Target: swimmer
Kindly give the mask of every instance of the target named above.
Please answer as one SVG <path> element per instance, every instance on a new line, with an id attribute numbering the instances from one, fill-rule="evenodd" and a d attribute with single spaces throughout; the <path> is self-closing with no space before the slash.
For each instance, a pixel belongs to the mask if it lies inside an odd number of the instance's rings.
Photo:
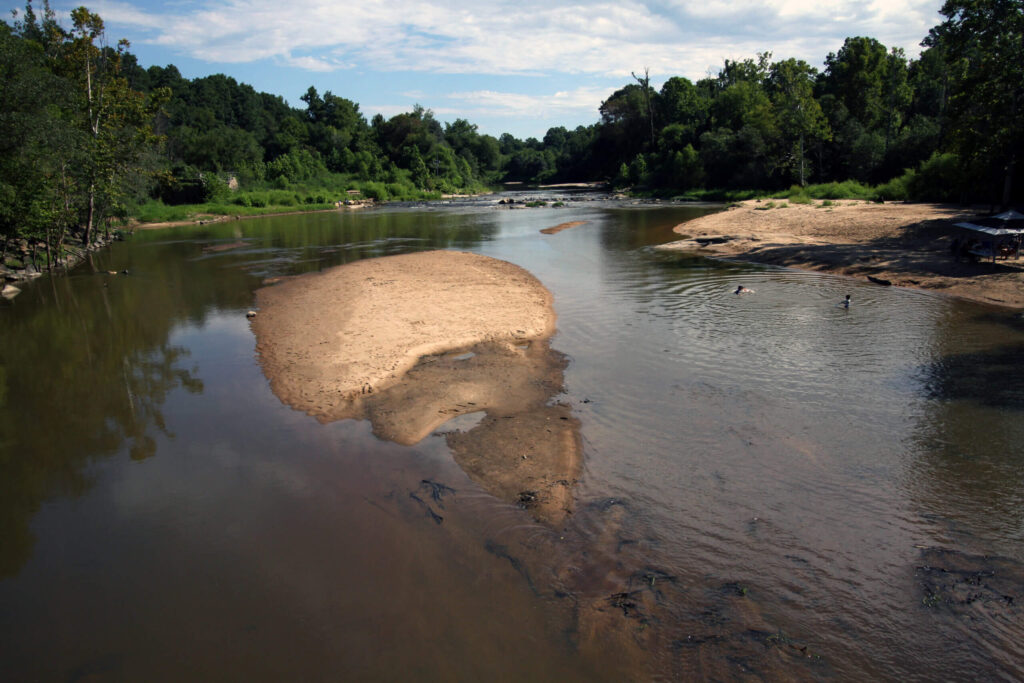
<path id="1" fill-rule="evenodd" d="M 734 293 L 738 295 L 740 294 L 755 293 L 755 290 L 750 289 L 745 287 L 741 285 L 738 285 Z"/>
<path id="2" fill-rule="evenodd" d="M 851 295 L 847 294 L 844 301 L 841 304 L 844 308 L 848 309 L 850 307 L 851 301 Z"/>

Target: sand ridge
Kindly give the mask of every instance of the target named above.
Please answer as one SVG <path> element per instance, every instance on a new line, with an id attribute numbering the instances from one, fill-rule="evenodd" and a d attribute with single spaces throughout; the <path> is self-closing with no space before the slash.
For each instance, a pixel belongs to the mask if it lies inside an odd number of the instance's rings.
<path id="1" fill-rule="evenodd" d="M 564 230 L 583 225 L 590 221 L 572 221 L 570 222 L 566 222 L 547 228 L 540 230 L 541 233 L 549 235 L 556 234 Z"/>
<path id="2" fill-rule="evenodd" d="M 551 294 L 536 278 L 518 266 L 485 256 L 455 251 L 432 251 L 357 261 L 319 273 L 286 279 L 257 291 L 258 312 L 252 322 L 260 361 L 278 399 L 325 422 L 347 419 L 369 419 L 375 436 L 404 445 L 414 445 L 454 418 L 479 412 L 480 419 L 473 427 L 445 433 L 455 459 L 470 477 L 493 495 L 526 508 L 539 521 L 558 526 L 572 510 L 572 489 L 583 467 L 579 422 L 557 398 L 563 391 L 565 357 L 549 348 L 556 321 Z"/>
<path id="3" fill-rule="evenodd" d="M 713 257 L 738 259 L 886 281 L 894 285 L 936 290 L 965 299 L 1015 308 L 1024 307 L 1024 259 L 981 263 L 954 260 L 948 247 L 957 232 L 953 224 L 976 217 L 977 210 L 938 204 L 880 203 L 844 200 L 831 203 L 790 204 L 784 200 L 774 200 L 771 209 L 767 200 L 751 200 L 739 203 L 725 211 L 693 219 L 674 228 L 687 239 L 658 247 L 663 249 L 693 251 Z"/>
<path id="4" fill-rule="evenodd" d="M 290 404 L 324 420 L 345 418 L 348 400 L 377 391 L 396 381 L 422 357 L 489 341 L 534 340 L 552 335 L 556 320 L 551 295 L 530 273 L 507 262 L 465 252 L 433 251 L 356 261 L 318 274 L 287 280 L 257 292 L 258 315 L 253 322 L 259 356 L 276 394 Z"/>

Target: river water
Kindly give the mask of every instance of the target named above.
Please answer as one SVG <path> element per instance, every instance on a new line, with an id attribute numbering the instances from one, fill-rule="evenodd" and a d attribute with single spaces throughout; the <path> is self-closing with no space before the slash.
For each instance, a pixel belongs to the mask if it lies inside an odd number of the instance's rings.
<path id="1" fill-rule="evenodd" d="M 673 239 L 672 226 L 712 209 L 567 201 L 566 206 L 510 210 L 492 200 L 277 217 L 138 233 L 63 278 L 39 280 L 0 310 L 0 668 L 4 680 L 354 680 L 1021 679 L 1024 668 L 1024 322 L 1012 313 L 918 292 L 814 273 L 716 262 L 652 249 Z M 246 314 L 262 281 L 370 257 L 452 247 L 507 260 L 530 270 L 553 293 L 559 326 L 551 346 L 569 359 L 559 401 L 572 407 L 584 453 L 573 514 L 557 529 L 536 522 L 524 508 L 491 497 L 457 465 L 443 434 L 407 447 L 376 438 L 365 421 L 321 423 L 278 402 L 261 372 Z M 539 230 L 569 221 L 587 222 L 552 236 Z M 740 283 L 756 293 L 733 295 Z"/>

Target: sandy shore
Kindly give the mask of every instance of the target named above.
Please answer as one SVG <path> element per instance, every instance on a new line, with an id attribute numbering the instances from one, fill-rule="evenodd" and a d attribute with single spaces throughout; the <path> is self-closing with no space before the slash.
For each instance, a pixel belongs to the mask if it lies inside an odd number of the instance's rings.
<path id="1" fill-rule="evenodd" d="M 723 211 L 683 223 L 674 229 L 687 239 L 663 245 L 663 249 L 692 251 L 712 257 L 736 259 L 887 281 L 894 285 L 936 290 L 965 299 L 1014 308 L 1024 308 L 1024 259 L 977 263 L 955 262 L 948 248 L 957 232 L 953 224 L 976 216 L 976 212 L 945 205 L 841 201 L 832 206 L 789 204 L 784 200 L 774 200 L 775 205 L 788 204 L 785 208 L 765 208 L 767 201 L 750 200 Z"/>
<path id="2" fill-rule="evenodd" d="M 407 445 L 415 444 L 453 418 L 475 414 L 471 422 L 445 433 L 457 460 L 470 476 L 492 494 L 530 509 L 537 519 L 557 525 L 572 507 L 571 488 L 580 473 L 581 461 L 579 426 L 568 407 L 551 402 L 562 390 L 565 359 L 547 346 L 556 324 L 551 294 L 529 272 L 504 261 L 464 252 L 434 251 L 358 261 L 315 274 L 289 279 L 257 291 L 258 312 L 252 323 L 261 364 L 275 394 L 283 402 L 324 422 L 349 418 L 370 420 L 377 436 Z"/>

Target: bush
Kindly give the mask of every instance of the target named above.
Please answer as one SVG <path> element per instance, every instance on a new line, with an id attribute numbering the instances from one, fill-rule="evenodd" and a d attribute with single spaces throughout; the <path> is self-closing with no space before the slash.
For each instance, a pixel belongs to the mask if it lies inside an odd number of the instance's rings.
<path id="1" fill-rule="evenodd" d="M 383 183 L 377 182 L 369 182 L 362 185 L 361 192 L 365 197 L 379 201 L 385 201 L 388 199 L 389 195 L 387 188 Z"/>
<path id="2" fill-rule="evenodd" d="M 841 182 L 833 182 L 813 185 L 809 185 L 803 188 L 803 194 L 815 199 L 862 199 L 866 200 L 874 198 L 876 192 L 868 186 L 854 180 L 848 180 Z"/>
<path id="3" fill-rule="evenodd" d="M 206 172 L 201 174 L 200 181 L 203 189 L 202 194 L 202 200 L 205 202 L 214 202 L 225 199 L 231 194 L 228 184 L 214 172 Z"/>
<path id="4" fill-rule="evenodd" d="M 791 189 L 788 197 L 789 201 L 794 204 L 802 204 L 806 205 L 814 203 L 812 199 L 808 194 L 804 193 L 802 188 Z"/>
<path id="5" fill-rule="evenodd" d="M 963 182 L 964 175 L 961 173 L 959 159 L 956 155 L 951 153 L 941 154 L 937 152 L 921 164 L 915 173 L 909 171 L 903 176 L 909 197 L 916 200 L 949 201 L 955 201 L 964 189 Z"/>
<path id="6" fill-rule="evenodd" d="M 893 179 L 877 187 L 873 198 L 877 201 L 903 201 L 909 199 L 908 186 L 908 179 L 914 175 L 914 171 L 908 170 L 904 175 Z"/>

